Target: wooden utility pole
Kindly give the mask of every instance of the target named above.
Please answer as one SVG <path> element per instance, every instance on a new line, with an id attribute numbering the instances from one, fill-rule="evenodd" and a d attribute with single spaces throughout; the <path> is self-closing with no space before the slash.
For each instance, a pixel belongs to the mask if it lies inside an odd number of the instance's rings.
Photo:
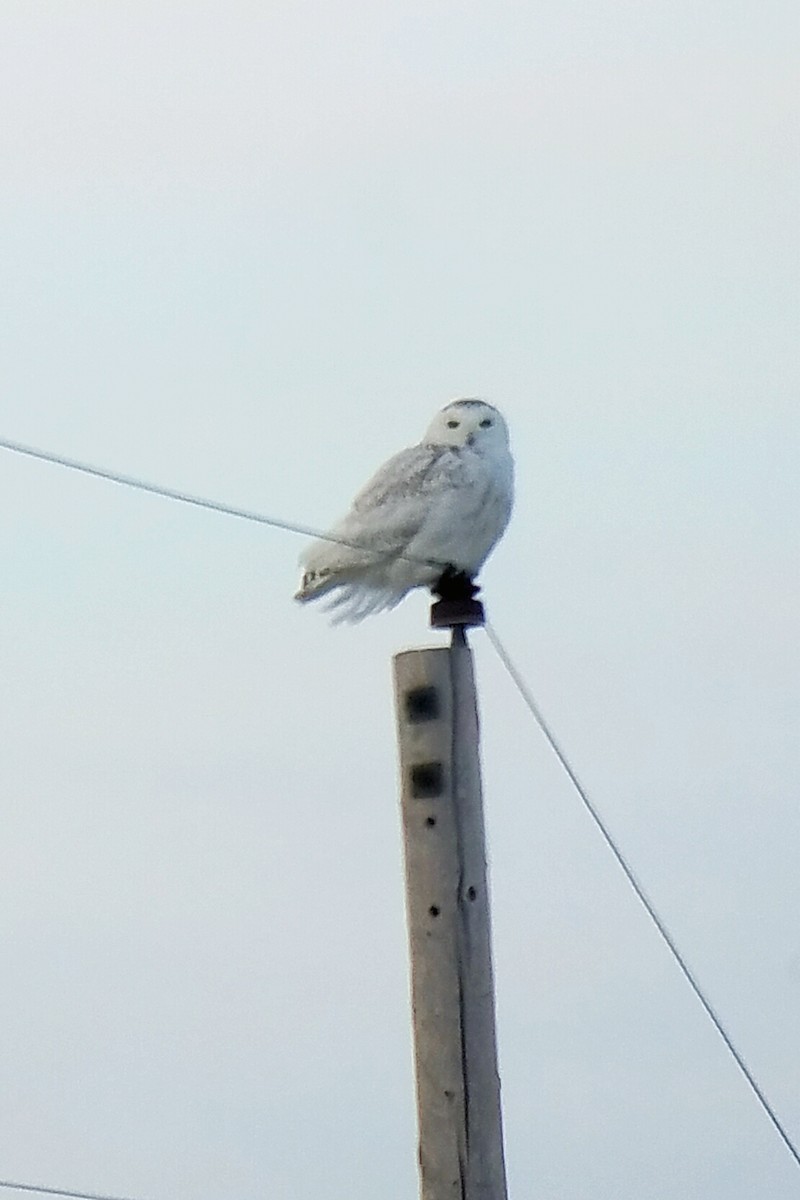
<path id="1" fill-rule="evenodd" d="M 394 656 L 394 668 L 401 774 L 401 804 L 404 839 L 418 1113 L 421 1200 L 507 1200 L 496 1045 L 489 900 L 480 771 L 478 718 L 472 660 L 464 626 L 483 622 L 474 617 L 474 600 L 472 617 L 436 620 L 436 609 L 448 604 L 434 606 L 434 624 L 452 624 L 451 647 L 411 650 Z"/>

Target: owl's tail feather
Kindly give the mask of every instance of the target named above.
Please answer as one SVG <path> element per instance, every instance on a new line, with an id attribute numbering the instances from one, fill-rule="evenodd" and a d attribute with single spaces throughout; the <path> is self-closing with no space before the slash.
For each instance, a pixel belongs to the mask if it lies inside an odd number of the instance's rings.
<path id="1" fill-rule="evenodd" d="M 357 622 L 374 613 L 395 607 L 414 584 L 403 578 L 387 581 L 387 566 L 396 558 L 397 548 L 393 545 L 381 551 L 374 547 L 364 548 L 337 546 L 334 551 L 327 542 L 317 542 L 308 547 L 300 557 L 304 575 L 294 599 L 301 603 L 328 597 L 325 609 L 334 613 L 332 623 Z"/>
<path id="2" fill-rule="evenodd" d="M 332 624 L 357 622 L 374 613 L 395 607 L 407 593 L 408 587 L 377 586 L 363 579 L 348 577 L 347 572 L 323 570 L 314 572 L 308 571 L 304 574 L 301 585 L 294 598 L 302 604 L 329 596 L 328 602 L 324 606 L 326 610 L 333 613 Z"/>
<path id="3" fill-rule="evenodd" d="M 320 541 L 309 545 L 300 557 L 303 573 L 300 586 L 294 598 L 302 603 L 322 597 L 335 588 L 359 580 L 374 560 L 374 556 L 354 547 L 342 546 L 332 547 L 328 542 Z"/>
<path id="4" fill-rule="evenodd" d="M 377 587 L 362 582 L 340 582 L 338 586 L 338 594 L 331 598 L 325 606 L 326 611 L 333 613 L 331 624 L 336 625 L 344 623 L 356 623 L 375 613 L 393 608 L 400 602 L 410 589 L 387 586 Z"/>
<path id="5" fill-rule="evenodd" d="M 341 579 L 337 572 L 329 568 L 323 568 L 319 570 L 307 569 L 303 575 L 299 589 L 294 595 L 294 599 L 302 603 L 319 598 L 323 596 L 341 584 Z"/>

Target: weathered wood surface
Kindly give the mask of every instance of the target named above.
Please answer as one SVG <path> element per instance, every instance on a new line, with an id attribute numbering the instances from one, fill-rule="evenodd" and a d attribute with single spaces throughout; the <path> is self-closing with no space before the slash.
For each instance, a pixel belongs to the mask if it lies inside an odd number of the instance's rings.
<path id="1" fill-rule="evenodd" d="M 462 629 L 455 629 L 452 647 L 411 650 L 395 656 L 394 664 L 401 779 L 401 806 L 404 838 L 418 1114 L 421 1200 L 507 1200 L 496 1044 L 489 902 L 480 770 L 478 716 L 471 654 Z"/>

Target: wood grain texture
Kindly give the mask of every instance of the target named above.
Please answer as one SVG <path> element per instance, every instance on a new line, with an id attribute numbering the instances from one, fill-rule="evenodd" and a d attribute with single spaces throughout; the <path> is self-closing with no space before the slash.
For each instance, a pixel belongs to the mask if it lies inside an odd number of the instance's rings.
<path id="1" fill-rule="evenodd" d="M 454 630 L 452 647 L 408 651 L 394 657 L 395 687 L 401 774 L 401 806 L 404 840 L 419 1131 L 421 1200 L 506 1200 L 495 1026 L 489 902 L 479 754 L 479 735 L 472 658 L 462 630 Z"/>

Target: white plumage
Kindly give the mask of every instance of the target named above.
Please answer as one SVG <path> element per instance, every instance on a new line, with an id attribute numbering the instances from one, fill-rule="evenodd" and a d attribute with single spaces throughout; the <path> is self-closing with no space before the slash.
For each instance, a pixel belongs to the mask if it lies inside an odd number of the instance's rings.
<path id="1" fill-rule="evenodd" d="M 327 596 L 336 621 L 357 621 L 374 612 L 393 607 L 414 587 L 434 586 L 448 567 L 473 579 L 508 524 L 513 502 L 513 466 L 506 423 L 498 410 L 478 399 L 455 399 L 436 415 L 421 442 L 391 457 L 356 496 L 349 513 L 329 531 L 331 540 L 313 542 L 300 558 L 305 573 L 295 599 L 303 602 Z"/>

